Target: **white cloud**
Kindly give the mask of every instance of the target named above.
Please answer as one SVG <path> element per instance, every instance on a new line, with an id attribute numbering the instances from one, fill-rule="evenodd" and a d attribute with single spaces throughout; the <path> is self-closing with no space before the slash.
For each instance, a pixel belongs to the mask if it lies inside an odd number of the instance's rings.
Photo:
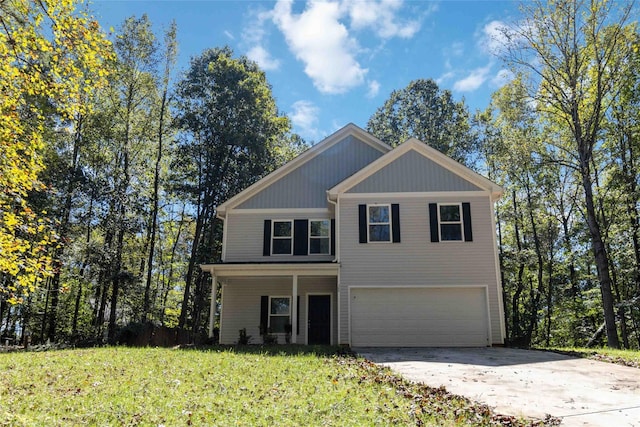
<path id="1" fill-rule="evenodd" d="M 271 12 L 260 9 L 250 9 L 248 16 L 249 24 L 244 26 L 242 33 L 242 40 L 247 43 L 260 45 L 267 35 L 267 31 L 265 27 L 265 23 L 271 21 Z"/>
<path id="2" fill-rule="evenodd" d="M 224 34 L 227 38 L 231 40 L 235 40 L 235 38 L 231 32 L 227 30 L 226 31 L 225 29 Z"/>
<path id="3" fill-rule="evenodd" d="M 416 20 L 399 21 L 396 14 L 403 5 L 403 0 L 383 0 L 376 2 L 357 0 L 345 0 L 344 5 L 348 11 L 352 27 L 355 29 L 371 28 L 380 38 L 387 39 L 394 37 L 411 38 L 420 30 L 420 22 Z"/>
<path id="4" fill-rule="evenodd" d="M 445 49 L 445 55 L 450 56 L 462 56 L 464 52 L 464 43 L 460 42 L 454 42 Z"/>
<path id="5" fill-rule="evenodd" d="M 299 129 L 298 133 L 306 139 L 314 139 L 318 137 L 319 132 L 315 127 L 318 121 L 319 108 L 315 106 L 312 102 L 304 100 L 298 100 L 292 106 L 292 113 L 290 114 L 290 118 L 294 126 Z"/>
<path id="6" fill-rule="evenodd" d="M 292 0 L 279 0 L 273 11 L 273 20 L 285 36 L 288 46 L 295 56 L 305 64 L 305 73 L 312 79 L 314 84 L 323 93 L 342 93 L 363 83 L 368 70 L 362 67 L 355 58 L 354 54 L 358 47 L 356 40 L 350 37 L 346 28 L 339 20 L 340 16 L 340 8 L 338 3 L 315 1 L 308 3 L 306 9 L 300 14 L 292 14 Z"/>
<path id="7" fill-rule="evenodd" d="M 373 80 L 368 82 L 368 89 L 366 97 L 370 99 L 375 97 L 378 95 L 380 88 L 380 84 L 377 80 Z"/>
<path id="8" fill-rule="evenodd" d="M 266 70 L 274 70 L 278 69 L 280 65 L 280 61 L 273 58 L 267 50 L 263 46 L 256 45 L 250 49 L 247 53 L 247 57 L 255 62 L 259 65 L 261 69 Z"/>
<path id="9" fill-rule="evenodd" d="M 499 20 L 494 20 L 484 25 L 479 35 L 476 35 L 477 41 L 479 48 L 490 54 L 497 55 L 503 54 L 509 46 L 514 46 L 522 41 L 522 37 L 516 27 Z M 525 28 L 526 26 L 521 27 Z"/>
<path id="10" fill-rule="evenodd" d="M 491 80 L 491 84 L 495 87 L 499 88 L 503 86 L 513 80 L 515 76 L 510 70 L 506 69 L 500 69 L 497 73 Z"/>
<path id="11" fill-rule="evenodd" d="M 453 71 L 450 71 L 443 74 L 439 77 L 435 79 L 435 82 L 439 85 L 441 85 L 447 81 L 453 78 L 455 74 Z"/>
<path id="12" fill-rule="evenodd" d="M 245 56 L 257 63 L 262 70 L 277 70 L 280 66 L 280 61 L 272 56 L 265 46 L 265 41 L 267 34 L 264 23 L 270 21 L 271 17 L 271 12 L 255 10 L 250 12 L 251 24 L 246 26 L 242 32 L 242 40 L 244 45 L 249 47 Z"/>
<path id="13" fill-rule="evenodd" d="M 487 66 L 473 70 L 468 76 L 462 79 L 455 82 L 453 87 L 455 91 L 466 92 L 470 92 L 474 91 L 480 87 L 487 79 L 491 68 L 491 64 L 487 65 Z"/>
<path id="14" fill-rule="evenodd" d="M 285 37 L 289 49 L 305 66 L 304 71 L 311 79 L 314 85 L 320 92 L 332 94 L 344 93 L 353 88 L 365 83 L 368 70 L 356 57 L 364 51 L 351 31 L 366 30 L 385 40 L 393 37 L 412 38 L 420 29 L 420 18 L 399 19 L 399 13 L 403 6 L 403 0 L 378 0 L 374 1 L 348 0 L 327 1 L 323 0 L 312 0 L 304 5 L 304 9 L 301 13 L 293 12 L 293 0 L 278 0 L 271 13 L 272 20 Z M 422 16 L 436 10 L 438 6 L 434 4 L 421 11 Z M 370 95 L 380 89 L 369 83 Z"/>

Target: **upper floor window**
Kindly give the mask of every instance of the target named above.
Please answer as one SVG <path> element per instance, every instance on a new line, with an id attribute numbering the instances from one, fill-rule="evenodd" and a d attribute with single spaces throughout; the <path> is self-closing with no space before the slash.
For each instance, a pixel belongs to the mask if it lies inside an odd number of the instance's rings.
<path id="1" fill-rule="evenodd" d="M 264 223 L 263 246 L 263 256 L 280 255 L 292 255 L 296 256 L 319 255 L 331 255 L 335 254 L 335 243 L 334 219 L 281 219 L 277 220 L 265 219 Z"/>
<path id="2" fill-rule="evenodd" d="M 368 213 L 367 219 L 368 227 L 368 242 L 387 242 L 391 241 L 390 205 L 367 205 Z"/>
<path id="3" fill-rule="evenodd" d="M 289 220 L 274 220 L 272 223 L 273 228 L 272 233 L 272 254 L 282 254 L 291 255 L 293 247 L 293 221 Z"/>
<path id="4" fill-rule="evenodd" d="M 461 204 L 438 204 L 439 212 L 439 223 L 440 241 L 463 241 L 463 227 L 461 209 Z"/>
<path id="5" fill-rule="evenodd" d="M 399 204 L 393 203 L 391 204 L 362 204 L 358 205 L 358 213 L 359 243 L 378 242 L 387 242 L 400 243 L 400 213 Z"/>
<path id="6" fill-rule="evenodd" d="M 331 224 L 330 220 L 327 219 L 323 220 L 309 220 L 309 254 L 330 254 L 330 230 Z"/>
<path id="7" fill-rule="evenodd" d="M 464 241 L 469 242 L 473 241 L 471 218 L 471 206 L 469 202 L 461 203 L 429 203 L 429 210 L 431 237 L 431 242 L 450 241 Z"/>

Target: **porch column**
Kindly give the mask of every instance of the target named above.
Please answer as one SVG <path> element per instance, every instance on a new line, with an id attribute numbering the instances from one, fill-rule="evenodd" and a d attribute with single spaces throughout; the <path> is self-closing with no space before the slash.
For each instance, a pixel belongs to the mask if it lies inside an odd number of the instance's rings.
<path id="1" fill-rule="evenodd" d="M 292 283 L 292 287 L 291 314 L 292 314 L 291 321 L 291 331 L 292 329 L 291 343 L 295 345 L 298 332 L 297 324 L 298 314 L 297 306 L 298 284 L 298 275 L 293 275 Z"/>
<path id="2" fill-rule="evenodd" d="M 212 274 L 212 284 L 211 297 L 209 327 L 209 335 L 208 333 L 209 339 L 213 337 L 214 326 L 216 313 L 217 309 L 216 299 L 217 291 L 218 286 L 216 276 Z"/>

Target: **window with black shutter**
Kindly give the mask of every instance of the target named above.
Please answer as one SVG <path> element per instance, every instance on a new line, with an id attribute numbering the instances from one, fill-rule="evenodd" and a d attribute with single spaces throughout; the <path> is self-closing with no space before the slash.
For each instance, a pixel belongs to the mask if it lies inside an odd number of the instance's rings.
<path id="1" fill-rule="evenodd" d="M 471 221 L 470 203 L 429 203 L 429 215 L 431 242 L 439 242 L 464 241 L 468 242 L 473 241 Z"/>
<path id="2" fill-rule="evenodd" d="M 363 204 L 359 206 L 359 243 L 380 242 L 387 242 L 400 243 L 400 213 L 399 204 L 371 204 L 367 205 Z"/>

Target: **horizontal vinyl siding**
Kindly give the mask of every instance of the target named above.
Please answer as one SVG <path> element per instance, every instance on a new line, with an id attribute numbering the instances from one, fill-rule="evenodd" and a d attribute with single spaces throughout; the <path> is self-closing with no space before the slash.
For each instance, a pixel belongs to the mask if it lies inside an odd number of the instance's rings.
<path id="1" fill-rule="evenodd" d="M 358 184 L 348 191 L 348 193 L 371 193 L 394 192 L 422 192 L 445 191 L 480 191 L 480 188 L 468 181 L 415 151 L 409 151 Z"/>
<path id="2" fill-rule="evenodd" d="M 244 209 L 269 208 L 315 208 L 327 206 L 326 191 L 383 155 L 379 150 L 353 136 L 348 136 L 269 186 L 237 207 Z"/>
<path id="3" fill-rule="evenodd" d="M 260 277 L 256 278 L 230 278 L 224 281 L 222 294 L 220 344 L 237 344 L 240 329 L 246 328 L 247 334 L 251 336 L 250 344 L 258 344 L 262 342 L 259 329 L 260 321 L 260 299 L 262 295 L 277 296 L 292 296 L 292 277 Z M 300 329 L 297 338 L 297 344 L 304 344 L 306 340 L 306 328 L 307 322 L 306 311 L 306 297 L 308 293 L 323 293 L 332 294 L 333 314 L 332 325 L 333 329 L 332 334 L 335 341 L 337 336 L 337 316 L 336 279 L 324 277 L 298 277 L 298 294 L 300 298 L 299 325 Z"/>
<path id="4" fill-rule="evenodd" d="M 401 286 L 407 287 L 428 286 L 487 286 L 489 290 L 489 305 L 493 342 L 499 342 L 501 321 L 497 291 L 497 282 L 491 217 L 493 210 L 488 196 L 458 198 L 454 195 L 435 197 L 420 197 L 373 200 L 340 199 L 340 225 L 341 287 L 374 286 L 386 287 Z M 471 202 L 473 242 L 430 242 L 428 204 L 440 202 Z M 358 237 L 358 207 L 359 203 L 399 203 L 402 243 L 372 243 L 360 244 Z M 345 337 L 349 330 L 342 319 L 348 318 L 346 303 L 341 314 L 341 334 Z"/>
<path id="5" fill-rule="evenodd" d="M 451 288 L 396 288 L 391 292 L 386 288 L 351 288 L 352 346 L 486 346 L 488 342 L 488 331 L 486 289 L 482 287 L 469 288 L 457 287 Z"/>
<path id="6" fill-rule="evenodd" d="M 263 256 L 264 228 L 264 220 L 313 219 L 330 219 L 328 210 L 323 214 L 298 214 L 294 213 L 288 214 L 270 214 L 266 213 L 246 214 L 235 214 L 231 210 L 225 220 L 227 224 L 226 249 L 224 262 L 288 262 L 331 261 L 335 257 L 331 255 L 309 255 L 305 256 L 283 255 L 277 255 Z"/>

